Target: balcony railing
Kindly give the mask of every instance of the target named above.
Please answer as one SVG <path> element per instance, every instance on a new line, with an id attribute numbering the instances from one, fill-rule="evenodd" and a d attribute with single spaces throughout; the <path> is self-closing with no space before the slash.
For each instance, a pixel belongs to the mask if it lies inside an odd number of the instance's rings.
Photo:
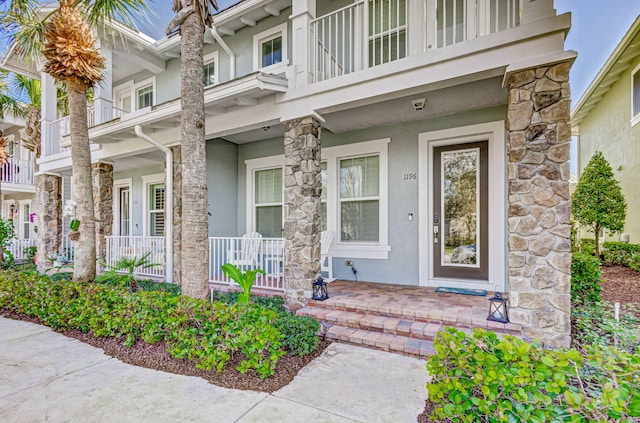
<path id="1" fill-rule="evenodd" d="M 210 261 L 209 282 L 231 285 L 236 283 L 222 273 L 221 267 L 226 263 L 232 263 L 242 270 L 262 268 L 267 274 L 258 274 L 254 286 L 259 288 L 279 291 L 284 289 L 283 263 L 284 259 L 284 240 L 280 238 L 262 238 L 255 243 L 246 238 L 234 237 L 210 237 L 209 242 Z"/>
<path id="2" fill-rule="evenodd" d="M 61 147 L 60 144 L 64 137 L 69 136 L 71 131 L 70 126 L 70 116 L 67 115 L 50 123 L 48 133 L 44 140 L 44 145 L 43 156 L 48 156 L 64 152 L 69 151 L 70 147 Z M 87 107 L 87 122 L 89 129 L 104 122 L 115 118 L 119 118 L 128 112 L 116 107 L 111 107 L 111 115 L 102 117 L 103 121 L 99 121 L 96 117 L 96 112 L 94 107 Z"/>
<path id="3" fill-rule="evenodd" d="M 24 159 L 9 158 L 9 161 L 0 167 L 0 180 L 2 183 L 6 183 L 28 185 L 34 185 L 33 165 L 33 161 Z"/>
<path id="4" fill-rule="evenodd" d="M 311 21 L 311 68 L 314 83 L 401 59 L 408 55 L 408 40 L 417 40 L 423 47 L 416 49 L 425 52 L 442 48 L 494 32 L 503 31 L 519 25 L 520 20 L 521 0 L 361 0 Z M 421 24 L 411 26 L 409 22 L 417 22 L 409 18 L 409 9 L 417 6 L 422 11 Z"/>
<path id="5" fill-rule="evenodd" d="M 123 257 L 140 259 L 149 253 L 148 262 L 155 265 L 150 267 L 140 266 L 135 269 L 135 275 L 163 278 L 165 275 L 165 264 L 164 237 L 152 236 L 106 236 L 106 261 L 108 265 L 114 266 L 117 260 Z"/>
<path id="6" fill-rule="evenodd" d="M 35 239 L 13 239 L 9 244 L 7 248 L 12 255 L 15 260 L 25 260 L 27 257 L 27 253 L 26 255 L 25 250 L 29 247 L 36 246 L 37 240 Z"/>

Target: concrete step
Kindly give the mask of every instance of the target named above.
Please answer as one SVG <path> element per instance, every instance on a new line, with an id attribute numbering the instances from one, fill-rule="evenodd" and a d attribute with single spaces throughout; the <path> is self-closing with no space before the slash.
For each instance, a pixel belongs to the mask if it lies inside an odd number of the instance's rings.
<path id="1" fill-rule="evenodd" d="M 330 327 L 326 328 L 325 339 L 385 351 L 421 358 L 427 358 L 435 353 L 433 341 L 412 338 L 405 336 L 395 335 L 341 326 L 339 325 L 333 325 Z"/>

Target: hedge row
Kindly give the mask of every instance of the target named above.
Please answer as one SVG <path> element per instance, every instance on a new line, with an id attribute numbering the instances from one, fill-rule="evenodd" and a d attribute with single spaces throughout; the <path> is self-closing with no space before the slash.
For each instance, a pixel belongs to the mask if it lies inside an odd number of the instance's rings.
<path id="1" fill-rule="evenodd" d="M 462 422 L 635 422 L 640 415 L 640 354 L 632 354 L 609 347 L 592 346 L 581 352 L 575 349 L 555 350 L 544 349 L 537 344 L 530 344 L 510 336 L 499 338 L 495 333 L 476 328 L 471 336 L 450 327 L 446 332 L 439 333 L 434 344 L 437 352 L 426 365 L 432 378 L 427 386 L 430 400 L 436 404 L 432 417 Z"/>
<path id="2" fill-rule="evenodd" d="M 107 285 L 93 284 L 83 285 L 63 280 L 54 281 L 43 275 L 12 272 L 0 272 L 0 307 L 39 318 L 47 325 L 60 330 L 77 329 L 97 336 L 124 338 L 125 344 L 130 346 L 141 340 L 148 343 L 164 341 L 172 357 L 193 359 L 199 368 L 221 370 L 234 354 L 241 353 L 245 356 L 236 370 L 243 372 L 254 369 L 261 378 L 273 375 L 278 359 L 286 353 L 277 313 L 271 309 L 256 305 L 243 306 L 200 300 L 159 291 L 130 293 L 126 288 Z"/>

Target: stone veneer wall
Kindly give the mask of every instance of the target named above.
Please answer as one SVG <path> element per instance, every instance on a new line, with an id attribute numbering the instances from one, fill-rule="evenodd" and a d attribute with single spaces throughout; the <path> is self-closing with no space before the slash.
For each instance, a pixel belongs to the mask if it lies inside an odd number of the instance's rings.
<path id="1" fill-rule="evenodd" d="M 181 238 L 182 202 L 181 192 L 182 188 L 182 175 L 181 168 L 182 164 L 181 155 L 181 146 L 170 147 L 173 157 L 173 222 L 169 222 L 168 229 L 173 228 L 173 283 L 180 284 L 181 279 Z"/>
<path id="2" fill-rule="evenodd" d="M 113 165 L 108 163 L 99 162 L 92 164 L 93 191 L 96 223 L 96 256 L 97 260 L 106 259 L 106 237 L 112 235 L 113 219 Z"/>
<path id="3" fill-rule="evenodd" d="M 569 123 L 570 115 L 569 62 L 515 73 L 509 79 L 507 131 L 508 129 L 508 225 L 510 321 L 523 325 L 523 336 L 528 339 L 537 339 L 551 347 L 562 347 L 570 345 L 570 271 L 571 263 L 570 240 L 570 220 L 569 167 L 571 128 Z"/>
<path id="4" fill-rule="evenodd" d="M 285 166 L 284 171 L 284 227 L 285 249 L 284 272 L 285 299 L 289 310 L 294 311 L 306 305 L 305 292 L 311 291 L 313 282 L 320 272 L 320 220 L 321 204 L 320 199 L 322 187 L 321 181 L 320 150 L 320 123 L 311 116 L 286 122 L 285 126 L 284 143 Z"/>
<path id="5" fill-rule="evenodd" d="M 39 174 L 35 176 L 35 188 L 37 209 L 36 214 L 38 237 L 37 246 L 38 262 L 37 266 L 39 271 L 44 271 L 52 263 L 48 259 L 56 256 L 60 248 L 62 233 L 62 179 L 60 176 L 48 174 Z"/>

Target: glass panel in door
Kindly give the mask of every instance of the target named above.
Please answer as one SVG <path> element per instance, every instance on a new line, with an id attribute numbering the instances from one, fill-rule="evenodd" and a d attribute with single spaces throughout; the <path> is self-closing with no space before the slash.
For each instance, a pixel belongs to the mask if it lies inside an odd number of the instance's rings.
<path id="1" fill-rule="evenodd" d="M 488 239 L 487 142 L 478 142 L 469 144 L 441 147 L 434 149 L 434 199 L 433 232 L 434 276 L 467 279 L 486 279 L 488 275 Z"/>
<path id="2" fill-rule="evenodd" d="M 120 189 L 119 196 L 120 215 L 119 230 L 121 236 L 128 236 L 131 234 L 130 229 L 130 187 L 125 187 Z"/>

